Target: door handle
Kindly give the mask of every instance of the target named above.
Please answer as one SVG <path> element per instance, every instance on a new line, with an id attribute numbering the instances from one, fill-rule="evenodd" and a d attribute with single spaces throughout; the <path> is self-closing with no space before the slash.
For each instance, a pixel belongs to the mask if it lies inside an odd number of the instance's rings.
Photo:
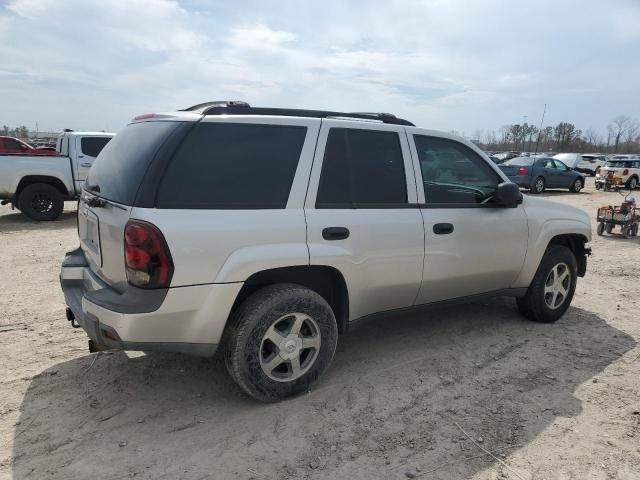
<path id="1" fill-rule="evenodd" d="M 433 229 L 434 233 L 439 235 L 452 233 L 454 230 L 454 226 L 450 223 L 437 223 L 439 224 L 434 224 Z"/>
<path id="2" fill-rule="evenodd" d="M 345 227 L 327 227 L 322 230 L 322 237 L 326 240 L 343 240 L 348 238 L 351 232 Z"/>
<path id="3" fill-rule="evenodd" d="M 85 162 L 80 164 L 82 165 L 80 166 L 85 167 L 90 167 L 93 165 L 89 162 Z"/>
<path id="4" fill-rule="evenodd" d="M 84 158 L 84 155 L 78 155 L 77 158 Z"/>

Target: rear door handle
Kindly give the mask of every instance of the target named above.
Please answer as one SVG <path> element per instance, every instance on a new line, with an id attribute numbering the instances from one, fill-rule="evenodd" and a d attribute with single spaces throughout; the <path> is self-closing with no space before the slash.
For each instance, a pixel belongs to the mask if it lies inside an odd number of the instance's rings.
<path id="1" fill-rule="evenodd" d="M 454 230 L 454 226 L 450 223 L 437 223 L 439 224 L 434 224 L 433 229 L 434 233 L 439 235 L 452 233 Z"/>
<path id="2" fill-rule="evenodd" d="M 80 166 L 85 167 L 90 167 L 93 165 L 89 162 L 85 162 L 80 164 L 82 165 Z"/>
<path id="3" fill-rule="evenodd" d="M 345 227 L 327 227 L 322 230 L 322 237 L 326 240 L 343 240 L 348 238 L 351 232 Z"/>

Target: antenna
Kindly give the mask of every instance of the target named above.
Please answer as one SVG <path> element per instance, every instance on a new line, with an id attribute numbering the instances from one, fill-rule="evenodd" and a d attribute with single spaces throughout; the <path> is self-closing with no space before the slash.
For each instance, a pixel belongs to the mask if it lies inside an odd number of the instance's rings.
<path id="1" fill-rule="evenodd" d="M 534 156 L 537 154 L 539 142 L 540 142 L 541 132 L 542 126 L 543 124 L 546 111 L 547 104 L 545 102 L 541 120 L 535 149 Z"/>

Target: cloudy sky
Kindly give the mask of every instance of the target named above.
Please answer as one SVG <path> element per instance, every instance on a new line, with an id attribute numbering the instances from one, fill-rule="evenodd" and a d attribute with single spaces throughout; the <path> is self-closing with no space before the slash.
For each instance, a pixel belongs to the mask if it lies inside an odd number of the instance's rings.
<path id="1" fill-rule="evenodd" d="M 297 107 L 349 111 L 384 111 L 403 116 L 423 127 L 472 134 L 528 119 L 538 124 L 544 103 L 548 103 L 546 125 L 570 120 L 583 129 L 594 127 L 604 133 L 611 118 L 624 113 L 640 120 L 640 0 L 469 0 L 343 1 L 85 0 L 0 0 L 0 125 L 35 127 L 36 120 L 41 130 L 58 130 L 62 128 L 120 130 L 133 115 L 147 112 L 173 110 L 209 100 L 241 99 L 257 106 Z"/>

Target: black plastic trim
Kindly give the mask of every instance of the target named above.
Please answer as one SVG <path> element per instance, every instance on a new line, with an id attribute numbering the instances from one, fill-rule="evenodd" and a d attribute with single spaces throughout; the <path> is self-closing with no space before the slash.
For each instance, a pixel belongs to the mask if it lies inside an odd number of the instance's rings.
<path id="1" fill-rule="evenodd" d="M 201 110 L 203 115 L 253 115 L 276 116 L 286 116 L 312 118 L 341 118 L 371 120 L 376 120 L 387 124 L 391 124 L 409 126 L 415 126 L 413 123 L 389 113 L 340 112 L 330 111 L 298 109 L 280 108 L 273 108 L 251 107 L 247 104 L 240 105 L 230 101 L 228 104 L 214 105 L 207 107 L 205 103 L 189 108 L 188 111 L 200 110 L 200 105 L 205 105 Z"/>
<path id="2" fill-rule="evenodd" d="M 485 299 L 503 296 L 516 298 L 523 297 L 527 293 L 528 287 L 522 287 L 520 288 L 510 288 L 493 291 L 446 300 L 423 304 L 416 305 L 372 313 L 349 321 L 349 329 L 355 323 L 396 313 L 407 313 L 428 311 L 453 305 L 463 304 Z"/>

